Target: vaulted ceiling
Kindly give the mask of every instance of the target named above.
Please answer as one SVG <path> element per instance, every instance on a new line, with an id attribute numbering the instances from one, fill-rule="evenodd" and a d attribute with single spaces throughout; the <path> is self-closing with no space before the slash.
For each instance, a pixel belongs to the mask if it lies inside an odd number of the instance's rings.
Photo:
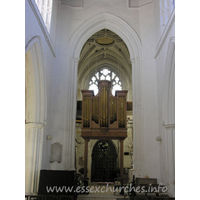
<path id="1" fill-rule="evenodd" d="M 83 47 L 81 52 L 80 57 L 78 68 L 78 84 L 80 89 L 88 89 L 88 85 L 91 78 L 97 70 L 99 70 L 102 68 L 108 68 L 112 71 L 115 72 L 122 82 L 123 89 L 130 89 L 132 82 L 131 76 L 132 72 L 129 52 L 127 47 L 123 40 L 115 33 L 108 29 L 102 29 L 90 37 L 85 43 Z"/>
<path id="2" fill-rule="evenodd" d="M 109 65 L 117 70 L 129 74 L 131 69 L 130 57 L 129 52 L 125 43 L 124 42 L 118 35 L 107 29 L 103 29 L 91 36 L 86 42 L 82 49 L 80 57 L 79 66 L 79 73 L 81 74 L 83 73 L 90 68 L 91 71 L 93 68 L 97 68 L 104 65 Z"/>

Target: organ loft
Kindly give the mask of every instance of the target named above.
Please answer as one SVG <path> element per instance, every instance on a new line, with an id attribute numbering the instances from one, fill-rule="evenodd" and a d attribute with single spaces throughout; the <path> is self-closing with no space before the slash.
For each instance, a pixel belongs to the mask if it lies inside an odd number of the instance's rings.
<path id="1" fill-rule="evenodd" d="M 120 176 L 123 181 L 123 142 L 127 135 L 127 90 L 121 90 L 115 92 L 115 96 L 112 95 L 111 90 L 111 82 L 106 80 L 102 80 L 98 82 L 99 92 L 95 97 L 94 95 L 94 91 L 90 90 L 82 90 L 82 116 L 81 137 L 85 140 L 84 157 L 84 169 L 87 169 L 88 155 L 88 141 L 91 139 L 107 139 L 111 140 L 115 139 L 120 140 Z M 87 181 L 87 170 L 84 170 L 84 180 Z"/>

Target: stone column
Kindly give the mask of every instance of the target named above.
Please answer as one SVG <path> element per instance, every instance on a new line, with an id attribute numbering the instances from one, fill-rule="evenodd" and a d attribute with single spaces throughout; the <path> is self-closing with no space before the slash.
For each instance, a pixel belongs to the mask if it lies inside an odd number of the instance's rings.
<path id="1" fill-rule="evenodd" d="M 39 179 L 41 167 L 42 154 L 43 140 L 43 124 L 33 123 L 29 123 L 25 125 L 25 194 L 37 194 L 38 190 L 39 183 Z"/>
<path id="2" fill-rule="evenodd" d="M 123 139 L 121 139 L 120 142 L 120 175 L 122 183 L 123 185 L 123 168 L 124 156 L 124 152 L 123 148 L 124 150 Z"/>
<path id="3" fill-rule="evenodd" d="M 88 154 L 88 139 L 85 139 L 85 143 L 84 156 L 84 181 L 87 181 L 87 168 Z"/>
<path id="4" fill-rule="evenodd" d="M 68 170 L 75 170 L 75 145 L 76 125 L 76 116 L 77 96 L 77 79 L 78 63 L 78 59 L 73 57 L 70 57 L 69 60 L 69 66 L 73 66 L 68 69 L 68 74 L 70 74 L 67 79 L 68 83 L 67 83 L 69 86 L 67 92 L 67 105 L 66 109 L 68 112 L 66 120 L 67 131 L 66 144 L 67 145 L 65 154 L 66 154 L 65 168 Z"/>
<path id="5" fill-rule="evenodd" d="M 137 176 L 143 176 L 143 147 L 144 149 L 143 140 L 143 117 L 142 112 L 143 114 L 142 107 L 141 88 L 140 71 L 141 67 L 140 66 L 140 59 L 141 58 L 137 57 L 131 60 L 132 68 L 132 76 L 133 84 L 132 82 L 133 108 L 133 166 L 134 174 Z"/>
<path id="6" fill-rule="evenodd" d="M 165 127 L 165 134 L 166 148 L 165 153 L 166 151 L 166 162 L 167 180 L 168 192 L 170 196 L 175 196 L 175 125 L 173 124 L 167 124 L 169 125 L 164 125 Z"/>

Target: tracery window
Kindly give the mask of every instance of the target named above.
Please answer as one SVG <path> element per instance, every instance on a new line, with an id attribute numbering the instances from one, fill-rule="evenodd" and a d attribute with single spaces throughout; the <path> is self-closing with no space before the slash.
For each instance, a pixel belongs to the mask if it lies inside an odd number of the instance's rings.
<path id="1" fill-rule="evenodd" d="M 35 0 L 36 3 L 42 17 L 46 27 L 49 32 L 50 32 L 51 18 L 52 8 L 52 4 L 53 0 Z"/>
<path id="2" fill-rule="evenodd" d="M 111 86 L 112 94 L 115 95 L 115 91 L 118 90 L 122 90 L 122 85 L 121 81 L 118 76 L 114 72 L 107 68 L 102 68 L 104 69 L 101 69 L 93 75 L 89 83 L 89 90 L 94 90 L 94 94 L 95 96 L 98 92 L 98 81 L 101 80 L 106 80 L 111 81 Z"/>

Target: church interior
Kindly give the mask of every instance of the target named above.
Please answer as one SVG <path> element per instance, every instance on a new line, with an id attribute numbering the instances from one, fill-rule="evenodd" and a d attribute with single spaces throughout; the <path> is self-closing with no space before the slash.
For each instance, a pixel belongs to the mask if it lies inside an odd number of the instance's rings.
<path id="1" fill-rule="evenodd" d="M 42 199 L 51 200 L 57 199 L 61 200 L 114 199 L 119 200 L 123 198 L 139 200 L 146 199 L 175 199 L 175 0 L 25 0 L 25 200 L 38 200 Z M 115 192 L 95 194 L 91 191 L 81 193 L 61 191 L 53 192 L 47 192 L 47 186 L 86 187 L 101 187 L 109 185 L 114 189 L 129 185 L 147 188 L 146 192 L 137 191 L 127 192 L 123 189 L 115 195 Z M 160 189 L 156 191 L 147 191 L 152 185 Z M 163 188 L 167 188 L 163 193 Z"/>

